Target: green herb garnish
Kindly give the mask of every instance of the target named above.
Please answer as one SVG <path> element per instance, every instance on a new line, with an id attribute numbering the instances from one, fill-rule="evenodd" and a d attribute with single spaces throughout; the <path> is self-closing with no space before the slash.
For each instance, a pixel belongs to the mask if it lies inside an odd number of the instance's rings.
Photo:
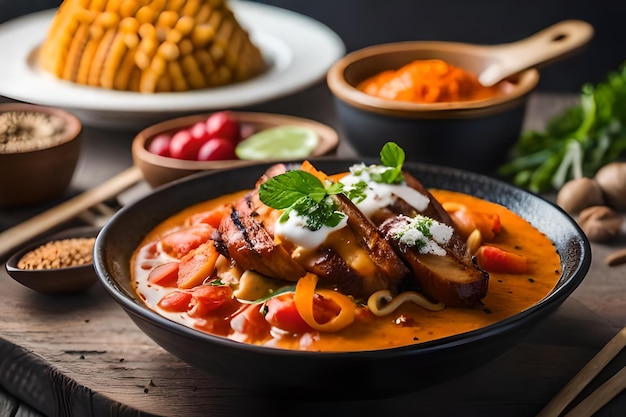
<path id="1" fill-rule="evenodd" d="M 385 171 L 382 175 L 384 182 L 390 184 L 394 184 L 402 182 L 404 178 L 402 174 L 402 168 L 405 161 L 405 151 L 393 142 L 388 142 L 383 147 L 380 154 L 382 164 L 393 169 Z"/>
<path id="2" fill-rule="evenodd" d="M 626 151 L 626 61 L 619 71 L 609 73 L 606 80 L 596 85 L 586 84 L 581 87 L 580 104 L 569 108 L 549 120 L 544 132 L 525 131 L 513 148 L 508 162 L 499 168 L 499 174 L 505 177 L 511 177 L 515 184 L 535 192 L 542 192 L 551 189 L 558 189 L 569 179 L 584 177 L 593 177 L 599 168 L 616 159 Z"/>
<path id="3" fill-rule="evenodd" d="M 292 211 L 304 218 L 306 227 L 313 231 L 318 230 L 323 226 L 334 227 L 344 218 L 345 214 L 337 210 L 337 203 L 329 196 L 344 193 L 350 198 L 363 199 L 364 195 L 362 187 L 345 188 L 343 184 L 336 182 L 329 182 L 325 184 L 312 174 L 301 170 L 292 170 L 269 179 L 259 188 L 259 197 L 264 204 L 275 209 L 285 210 L 278 220 L 285 223 Z"/>
<path id="4" fill-rule="evenodd" d="M 238 299 L 239 302 L 243 304 L 259 304 L 263 303 L 268 300 L 282 294 L 290 292 L 295 292 L 295 284 L 290 286 L 286 286 L 276 290 L 270 290 L 267 296 L 265 296 L 256 300 L 251 300 L 253 301 L 248 300 Z"/>
<path id="5" fill-rule="evenodd" d="M 375 164 L 367 166 L 364 164 L 356 164 L 349 168 L 351 173 L 356 176 L 360 176 L 366 173 L 370 181 L 383 184 L 401 184 L 404 180 L 402 169 L 405 159 L 405 151 L 393 142 L 387 142 L 383 147 L 380 153 L 381 160 L 381 164 Z M 367 188 L 367 184 L 363 187 Z"/>

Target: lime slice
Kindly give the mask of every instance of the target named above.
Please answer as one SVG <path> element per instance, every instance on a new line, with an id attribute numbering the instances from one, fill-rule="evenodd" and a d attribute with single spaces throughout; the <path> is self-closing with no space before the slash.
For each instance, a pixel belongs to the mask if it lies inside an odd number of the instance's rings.
<path id="1" fill-rule="evenodd" d="M 250 136 L 238 144 L 235 151 L 237 156 L 241 159 L 248 160 L 289 159 L 298 159 L 308 157 L 318 144 L 319 139 L 317 133 L 313 130 L 309 128 L 298 126 L 286 125 L 263 130 Z"/>

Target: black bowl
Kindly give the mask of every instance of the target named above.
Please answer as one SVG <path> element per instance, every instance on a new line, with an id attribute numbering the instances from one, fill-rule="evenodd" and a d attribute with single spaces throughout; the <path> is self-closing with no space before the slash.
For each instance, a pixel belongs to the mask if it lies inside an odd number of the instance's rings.
<path id="1" fill-rule="evenodd" d="M 544 299 L 532 307 L 514 316 L 483 328 L 462 334 L 416 345 L 382 350 L 337 353 L 293 351 L 249 345 L 204 333 L 171 321 L 150 310 L 131 288 L 130 257 L 147 232 L 163 220 L 192 204 L 244 188 L 249 188 L 269 165 L 261 164 L 224 171 L 197 174 L 170 184 L 119 211 L 102 230 L 96 241 L 94 259 L 97 274 L 108 292 L 123 308 L 140 329 L 166 350 L 195 367 L 221 378 L 228 383 L 256 390 L 305 395 L 309 393 L 323 397 L 339 396 L 343 398 L 394 395 L 426 387 L 477 368 L 512 347 L 528 334 L 532 328 L 562 304 L 583 279 L 589 269 L 591 258 L 589 242 L 574 221 L 558 207 L 532 194 L 488 177 L 450 168 L 418 164 L 407 164 L 406 169 L 415 175 L 427 186 L 468 193 L 506 206 L 529 221 L 553 241 L 561 257 L 562 275 L 556 288 Z M 338 160 L 320 159 L 314 162 L 316 167 L 328 173 L 340 172 L 360 160 Z"/>

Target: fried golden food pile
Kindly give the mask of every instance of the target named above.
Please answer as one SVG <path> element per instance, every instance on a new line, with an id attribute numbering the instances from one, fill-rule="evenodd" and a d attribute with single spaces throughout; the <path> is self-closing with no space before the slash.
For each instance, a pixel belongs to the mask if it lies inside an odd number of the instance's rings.
<path id="1" fill-rule="evenodd" d="M 247 32 L 238 22 L 225 0 L 64 0 L 53 20 L 47 37 L 40 50 L 39 59 L 42 67 L 60 78 L 80 84 L 112 89 L 148 93 L 191 90 L 225 85 L 249 79 L 261 73 L 266 67 L 261 52 L 251 41 Z"/>

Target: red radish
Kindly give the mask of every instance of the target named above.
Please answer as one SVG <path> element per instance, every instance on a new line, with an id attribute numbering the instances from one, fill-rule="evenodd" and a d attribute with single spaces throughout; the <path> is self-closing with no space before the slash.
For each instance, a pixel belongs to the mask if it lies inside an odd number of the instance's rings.
<path id="1" fill-rule="evenodd" d="M 205 161 L 226 160 L 237 159 L 235 152 L 235 147 L 234 143 L 226 139 L 220 138 L 212 138 L 202 145 L 198 152 L 197 157 L 198 161 Z"/>
<path id="2" fill-rule="evenodd" d="M 171 157 L 180 159 L 193 160 L 197 159 L 198 152 L 202 144 L 202 142 L 193 138 L 191 134 L 190 130 L 185 129 L 177 132 L 171 139 L 169 149 Z"/>
<path id="3" fill-rule="evenodd" d="M 229 111 L 222 111 L 214 113 L 207 118 L 206 125 L 208 135 L 212 138 L 222 138 L 227 139 L 236 144 L 241 139 L 240 124 L 235 115 Z"/>
<path id="4" fill-rule="evenodd" d="M 148 151 L 154 154 L 166 157 L 170 156 L 170 152 L 169 150 L 171 138 L 169 134 L 160 134 L 153 138 L 148 147 Z"/>

